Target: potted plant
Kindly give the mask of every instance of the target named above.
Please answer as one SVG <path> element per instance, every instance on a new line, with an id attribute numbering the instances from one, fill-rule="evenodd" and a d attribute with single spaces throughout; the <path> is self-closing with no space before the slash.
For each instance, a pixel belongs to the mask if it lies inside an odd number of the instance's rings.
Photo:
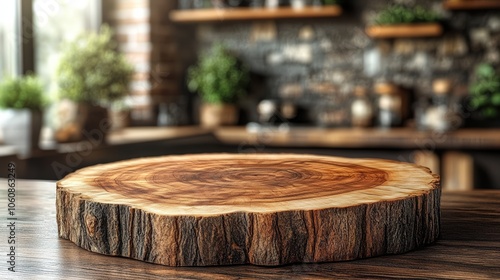
<path id="1" fill-rule="evenodd" d="M 245 94 L 247 85 L 249 81 L 249 73 L 245 66 L 240 63 L 235 56 L 231 55 L 222 45 L 215 45 L 208 53 L 204 53 L 200 58 L 198 64 L 188 69 L 188 88 L 192 91 L 198 92 L 201 96 L 202 102 L 200 113 L 200 121 L 203 126 L 212 127 L 222 125 L 227 125 L 236 124 L 238 120 L 238 111 L 235 104 L 239 97 Z"/>
<path id="2" fill-rule="evenodd" d="M 68 45 L 62 55 L 57 72 L 60 98 L 72 101 L 77 104 L 77 112 L 67 120 L 63 120 L 63 124 L 56 134 L 56 139 L 61 142 L 81 140 L 83 138 L 91 136 L 102 142 L 111 125 L 108 118 L 107 108 L 112 102 L 122 98 L 128 93 L 128 89 L 133 73 L 133 68 L 126 60 L 124 56 L 116 50 L 117 45 L 112 39 L 113 33 L 109 27 L 104 24 L 98 33 L 87 33 L 80 36 Z M 71 134 L 76 131 L 76 135 Z"/>
<path id="3" fill-rule="evenodd" d="M 478 66 L 475 70 L 473 80 L 469 88 L 470 96 L 469 103 L 469 107 L 472 111 L 472 119 L 478 120 L 475 126 L 499 126 L 500 122 L 500 72 L 496 71 L 494 67 L 490 64 L 484 63 Z"/>
<path id="4" fill-rule="evenodd" d="M 411 8 L 401 5 L 391 5 L 378 14 L 375 20 L 375 24 L 367 28 L 366 32 L 370 37 L 377 38 L 413 37 L 427 37 L 438 36 L 442 34 L 442 26 L 439 24 L 440 16 L 432 11 L 426 9 L 420 6 L 416 6 Z"/>
<path id="5" fill-rule="evenodd" d="M 28 75 L 20 78 L 7 79 L 0 84 L 0 106 L 2 109 L 2 116 L 0 119 L 2 122 L 2 130 L 3 140 L 5 144 L 15 146 L 21 156 L 27 156 L 34 150 L 38 149 L 39 138 L 42 125 L 42 110 L 46 103 L 43 94 L 43 87 L 38 79 L 33 75 Z"/>

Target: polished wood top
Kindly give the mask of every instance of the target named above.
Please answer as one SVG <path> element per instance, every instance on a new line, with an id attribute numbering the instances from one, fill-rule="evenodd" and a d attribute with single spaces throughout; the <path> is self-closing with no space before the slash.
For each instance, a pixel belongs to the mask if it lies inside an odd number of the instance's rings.
<path id="1" fill-rule="evenodd" d="M 193 279 L 272 279 L 330 279 L 334 278 L 363 279 L 369 278 L 474 279 L 500 279 L 500 273 L 498 263 L 500 256 L 500 190 L 486 190 L 466 192 L 444 192 L 442 199 L 442 215 L 441 238 L 434 244 L 412 252 L 401 255 L 387 256 L 339 263 L 307 264 L 290 265 L 272 268 L 249 265 L 218 267 L 190 267 L 174 268 L 121 258 L 103 256 L 83 250 L 71 242 L 57 237 L 55 197 L 55 182 L 33 181 L 18 181 L 17 193 L 18 207 L 17 212 L 18 218 L 16 232 L 18 241 L 16 265 L 18 272 L 13 274 L 7 270 L 6 258 L 7 242 L 5 237 L 0 243 L 2 250 L 0 279 L 170 279 L 188 278 Z M 0 180 L 0 196 L 3 202 L 1 219 L 7 224 L 6 200 L 7 192 L 7 180 Z M 0 236 L 7 236 L 7 226 L 0 226 Z"/>
<path id="2" fill-rule="evenodd" d="M 69 175 L 57 183 L 59 190 L 73 194 L 83 200 L 90 200 L 96 203 L 129 205 L 147 212 L 162 215 L 218 215 L 239 212 L 264 213 L 273 213 L 277 211 L 304 211 L 331 208 L 340 208 L 379 202 L 402 200 L 412 196 L 418 196 L 425 194 L 439 186 L 439 179 L 426 168 L 412 164 L 380 159 L 358 159 L 300 154 L 222 154 L 173 155 L 157 157 L 149 157 L 96 165 L 81 169 Z"/>

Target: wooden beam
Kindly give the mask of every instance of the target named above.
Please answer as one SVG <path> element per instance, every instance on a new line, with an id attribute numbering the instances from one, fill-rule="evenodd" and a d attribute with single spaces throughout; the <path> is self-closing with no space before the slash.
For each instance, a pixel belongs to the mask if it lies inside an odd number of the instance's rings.
<path id="1" fill-rule="evenodd" d="M 472 156 L 468 154 L 454 151 L 445 153 L 443 157 L 443 190 L 455 190 L 466 191 L 471 190 L 475 187 L 473 185 L 474 173 L 474 165 Z"/>

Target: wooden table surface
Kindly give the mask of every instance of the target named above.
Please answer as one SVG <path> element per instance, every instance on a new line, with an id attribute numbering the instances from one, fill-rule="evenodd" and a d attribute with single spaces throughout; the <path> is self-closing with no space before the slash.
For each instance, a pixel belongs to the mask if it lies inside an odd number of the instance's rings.
<path id="1" fill-rule="evenodd" d="M 268 279 L 272 278 L 281 279 L 385 279 L 389 278 L 398 279 L 404 278 L 419 279 L 500 279 L 500 191 L 444 192 L 442 199 L 442 237 L 433 245 L 401 255 L 394 255 L 339 263 L 301 264 L 276 267 L 262 267 L 251 265 L 216 267 L 168 267 L 123 258 L 104 256 L 89 252 L 78 247 L 69 241 L 58 239 L 55 214 L 55 183 L 44 181 L 24 181 L 18 180 L 16 196 L 16 268 L 17 272 L 13 273 L 7 270 L 7 237 L 9 233 L 7 226 L 7 180 L 0 180 L 0 207 L 2 223 L 0 229 L 0 279 Z"/>

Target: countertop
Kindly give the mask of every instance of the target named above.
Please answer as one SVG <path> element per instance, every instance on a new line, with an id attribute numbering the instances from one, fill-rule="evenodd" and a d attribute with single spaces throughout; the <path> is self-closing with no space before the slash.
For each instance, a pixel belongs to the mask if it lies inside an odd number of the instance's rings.
<path id="1" fill-rule="evenodd" d="M 109 132 L 105 141 L 104 140 L 96 141 L 86 141 L 86 139 L 79 142 L 65 143 L 57 143 L 52 139 L 48 139 L 47 135 L 42 135 L 39 145 L 41 149 L 32 151 L 32 153 L 24 158 L 41 157 L 59 153 L 69 153 L 82 150 L 105 148 L 111 146 L 124 146 L 136 144 L 146 144 L 154 142 L 182 139 L 210 134 L 212 130 L 197 126 L 183 126 L 181 127 L 130 127 L 119 130 Z M 0 157 L 15 156 L 16 151 L 15 147 L 2 144 L 0 140 Z"/>
<path id="2" fill-rule="evenodd" d="M 273 147 L 341 148 L 368 148 L 411 149 L 427 150 L 444 149 L 500 149 L 500 130 L 492 129 L 461 129 L 444 133 L 428 131 L 419 131 L 409 128 L 394 128 L 390 129 L 368 128 L 361 129 L 349 128 L 292 127 L 285 129 L 281 129 L 277 126 L 263 127 L 259 128 L 255 126 L 250 129 L 244 126 L 234 126 L 211 128 L 205 128 L 197 126 L 186 126 L 182 127 L 130 127 L 122 130 L 110 132 L 105 143 L 98 143 L 90 142 L 92 148 L 105 148 L 111 146 L 123 146 L 192 138 L 203 136 L 211 136 L 221 143 L 229 145 L 235 145 L 242 148 L 262 147 L 266 146 Z M 46 139 L 41 141 L 42 149 L 34 151 L 23 158 L 42 157 L 60 153 L 69 153 L 89 148 L 88 143 L 82 142 L 59 144 Z M 15 156 L 16 152 L 14 147 L 10 146 L 0 145 L 0 157 Z"/>
<path id="3" fill-rule="evenodd" d="M 240 144 L 260 146 L 295 147 L 353 148 L 390 148 L 432 150 L 440 148 L 449 149 L 500 149 L 500 131 L 496 129 L 459 129 L 455 131 L 444 132 L 428 131 L 420 131 L 410 128 L 394 128 L 390 129 L 370 128 L 359 129 L 355 128 L 330 128 L 308 127 L 292 127 L 288 129 L 282 129 L 278 127 L 273 126 L 250 130 L 245 127 L 225 127 L 217 128 L 213 132 L 218 140 L 226 144 L 240 145 Z"/>
<path id="4" fill-rule="evenodd" d="M 8 218 L 7 211 L 7 180 L 0 180 L 1 216 L 4 225 L 0 227 L 1 266 L 0 271 L 0 279 L 202 279 L 332 279 L 401 278 L 423 279 L 500 279 L 499 261 L 500 257 L 500 191 L 488 190 L 481 190 L 466 192 L 444 192 L 442 198 L 442 214 L 441 237 L 436 243 L 418 250 L 404 254 L 378 257 L 368 259 L 336 263 L 310 264 L 300 264 L 275 267 L 262 267 L 251 265 L 216 267 L 167 267 L 123 258 L 99 255 L 80 248 L 69 241 L 58 238 L 56 221 L 55 196 L 55 182 L 18 180 L 16 195 L 17 202 L 15 215 L 16 257 L 16 272 L 8 272 L 7 255 Z"/>

